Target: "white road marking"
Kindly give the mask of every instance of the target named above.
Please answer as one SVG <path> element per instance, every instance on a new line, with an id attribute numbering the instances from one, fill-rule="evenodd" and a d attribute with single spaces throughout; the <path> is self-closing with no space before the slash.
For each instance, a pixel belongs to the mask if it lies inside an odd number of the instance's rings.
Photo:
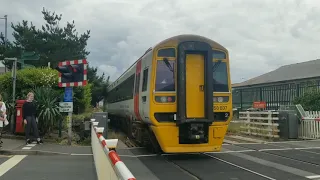
<path id="1" fill-rule="evenodd" d="M 121 157 L 131 157 L 135 158 L 140 157 L 151 157 L 158 156 L 158 154 L 154 154 L 140 155 L 122 155 L 118 154 L 120 158 Z"/>
<path id="2" fill-rule="evenodd" d="M 296 140 L 288 141 L 284 141 L 270 142 L 264 141 L 266 142 L 246 142 L 242 143 L 236 142 L 231 144 L 237 145 L 241 145 L 252 144 L 271 144 L 286 143 L 292 143 L 307 142 L 315 142 L 320 141 L 319 139 L 314 139 L 312 140 L 298 140 L 294 141 Z"/>
<path id="3" fill-rule="evenodd" d="M 92 156 L 94 154 L 81 154 L 71 153 L 71 155 L 76 156 Z"/>
<path id="4" fill-rule="evenodd" d="M 292 150 L 309 150 L 316 149 L 320 149 L 320 147 L 306 147 L 304 148 L 286 148 L 272 149 L 260 149 L 257 151 L 277 151 Z"/>
<path id="5" fill-rule="evenodd" d="M 320 178 L 320 175 L 314 175 L 312 176 L 306 176 L 306 178 L 311 179 L 315 179 Z"/>
<path id="6" fill-rule="evenodd" d="M 22 149 L 25 150 L 30 150 L 31 148 L 36 146 L 38 144 L 34 142 L 33 142 L 30 144 L 25 145 Z"/>
<path id="7" fill-rule="evenodd" d="M 252 152 L 257 150 L 252 150 L 248 149 L 250 150 L 242 150 L 236 151 L 230 150 L 226 151 L 214 152 L 207 152 L 205 153 L 216 154 L 231 153 L 235 153 L 248 152 Z"/>
<path id="8" fill-rule="evenodd" d="M 315 149 L 320 149 L 320 147 L 305 147 L 301 148 L 293 148 L 297 150 L 302 150 Z"/>
<path id="9" fill-rule="evenodd" d="M 276 149 L 260 149 L 257 151 L 279 151 L 288 150 L 292 150 L 295 148 L 279 148 L 281 149 L 278 148 Z"/>
<path id="10" fill-rule="evenodd" d="M 29 150 L 33 147 L 23 147 L 22 149 L 27 150 L 25 149 Z"/>
<path id="11" fill-rule="evenodd" d="M 8 171 L 16 165 L 22 160 L 26 157 L 28 156 L 26 155 L 16 155 L 6 161 L 0 165 L 0 177 L 2 176 Z"/>
<path id="12" fill-rule="evenodd" d="M 25 146 L 32 147 L 33 147 L 37 145 L 38 144 L 29 144 Z"/>
<path id="13" fill-rule="evenodd" d="M 273 178 L 267 176 L 251 170 L 240 166 L 224 160 L 210 155 L 208 154 L 203 154 L 205 155 L 220 161 L 228 164 L 239 168 L 241 169 L 252 173 L 265 178 L 271 180 L 277 180 Z"/>
<path id="14" fill-rule="evenodd" d="M 115 148 L 119 150 L 124 150 L 137 149 L 145 149 L 145 147 L 128 147 L 124 148 Z"/>

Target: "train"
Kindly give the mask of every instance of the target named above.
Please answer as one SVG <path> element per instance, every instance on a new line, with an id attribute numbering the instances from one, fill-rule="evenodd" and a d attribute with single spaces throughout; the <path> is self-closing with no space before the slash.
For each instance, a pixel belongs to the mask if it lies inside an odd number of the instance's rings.
<path id="1" fill-rule="evenodd" d="M 119 128 L 125 132 L 129 138 L 133 140 L 142 146 L 150 147 L 154 152 L 167 153 L 190 153 L 213 152 L 220 151 L 228 128 L 229 123 L 233 116 L 232 105 L 232 93 L 229 62 L 229 53 L 227 49 L 215 41 L 203 36 L 191 34 L 183 34 L 168 38 L 151 47 L 118 78 L 107 87 L 107 93 L 106 106 L 111 126 Z"/>

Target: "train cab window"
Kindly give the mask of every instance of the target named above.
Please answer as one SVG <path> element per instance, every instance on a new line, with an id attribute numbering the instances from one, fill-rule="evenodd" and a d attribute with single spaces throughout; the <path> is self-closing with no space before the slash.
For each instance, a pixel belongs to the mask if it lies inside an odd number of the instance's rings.
<path id="1" fill-rule="evenodd" d="M 220 61 L 227 58 L 226 53 L 221 51 L 215 50 L 213 50 L 212 57 L 214 59 L 218 59 L 218 61 L 214 60 L 213 65 L 213 91 L 216 92 L 229 92 L 228 81 L 227 63 Z"/>
<path id="2" fill-rule="evenodd" d="M 160 57 L 175 57 L 175 49 L 173 48 L 168 48 L 164 49 L 160 49 L 158 52 L 157 56 Z"/>
<path id="3" fill-rule="evenodd" d="M 145 69 L 143 72 L 143 80 L 142 84 L 143 82 L 142 87 L 142 92 L 146 91 L 147 90 L 148 78 L 148 69 Z"/>
<path id="4" fill-rule="evenodd" d="M 215 50 L 213 50 L 212 57 L 214 59 L 226 59 L 226 54 L 223 52 Z"/>
<path id="5" fill-rule="evenodd" d="M 155 87 L 155 91 L 175 91 L 175 83 L 174 74 L 174 70 L 172 70 L 168 67 L 166 65 L 164 61 L 162 60 L 158 60 L 157 63 L 156 78 Z M 171 67 L 174 67 L 175 60 L 169 60 L 169 62 L 171 65 Z"/>
<path id="6" fill-rule="evenodd" d="M 227 65 L 226 62 L 219 61 L 217 62 L 213 62 L 213 91 L 216 92 L 229 92 L 228 81 Z"/>

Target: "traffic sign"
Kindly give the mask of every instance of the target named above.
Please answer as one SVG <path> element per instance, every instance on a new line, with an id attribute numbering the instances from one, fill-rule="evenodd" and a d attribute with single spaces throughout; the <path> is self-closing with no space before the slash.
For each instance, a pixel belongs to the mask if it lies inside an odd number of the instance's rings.
<path id="1" fill-rule="evenodd" d="M 59 111 L 62 112 L 73 112 L 73 102 L 59 102 Z"/>
<path id="2" fill-rule="evenodd" d="M 73 92 L 72 89 L 73 91 L 72 87 L 67 87 L 65 88 L 64 97 L 64 102 L 72 102 L 73 101 L 72 92 Z"/>

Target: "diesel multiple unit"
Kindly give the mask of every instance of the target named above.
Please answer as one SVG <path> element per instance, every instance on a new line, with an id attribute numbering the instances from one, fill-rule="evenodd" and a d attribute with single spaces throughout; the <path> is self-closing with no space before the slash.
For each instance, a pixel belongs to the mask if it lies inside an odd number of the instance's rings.
<path id="1" fill-rule="evenodd" d="M 214 41 L 204 37 L 195 35 L 180 35 L 164 40 L 148 50 L 130 67 L 116 80 L 108 86 L 108 91 L 107 108 L 112 125 L 123 129 L 130 137 L 143 145 L 152 145 L 153 149 L 167 153 L 177 153 L 200 152 L 220 151 L 221 146 L 229 123 L 232 118 L 232 100 L 228 50 L 221 45 Z"/>

